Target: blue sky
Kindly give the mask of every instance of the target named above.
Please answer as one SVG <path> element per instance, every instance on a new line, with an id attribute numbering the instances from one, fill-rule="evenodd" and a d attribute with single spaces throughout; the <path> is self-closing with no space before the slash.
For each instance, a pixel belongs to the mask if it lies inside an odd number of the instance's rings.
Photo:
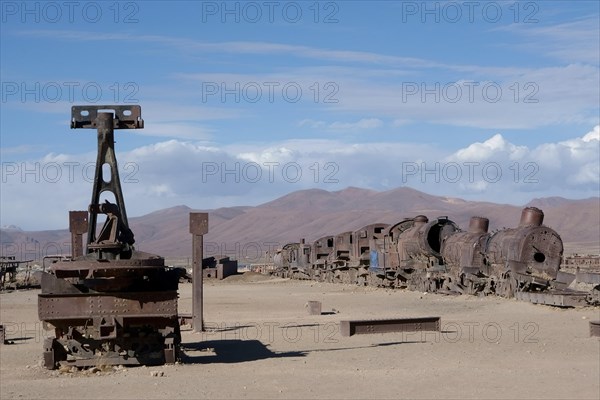
<path id="1" fill-rule="evenodd" d="M 2 2 L 0 71 L 2 84 L 0 147 L 2 166 L 0 225 L 16 225 L 26 229 L 65 228 L 68 209 L 86 209 L 91 189 L 89 163 L 95 160 L 96 142 L 93 131 L 69 129 L 70 106 L 80 104 L 140 104 L 146 125 L 144 130 L 116 132 L 116 143 L 128 214 L 133 216 L 180 204 L 202 209 L 239 205 L 255 205 L 292 191 L 315 187 L 334 191 L 353 185 L 382 191 L 405 185 L 437 195 L 520 204 L 537 197 L 557 196 L 582 198 L 599 195 L 600 14 L 598 1 L 444 2 L 378 1 L 168 2 L 154 1 L 92 2 Z"/>

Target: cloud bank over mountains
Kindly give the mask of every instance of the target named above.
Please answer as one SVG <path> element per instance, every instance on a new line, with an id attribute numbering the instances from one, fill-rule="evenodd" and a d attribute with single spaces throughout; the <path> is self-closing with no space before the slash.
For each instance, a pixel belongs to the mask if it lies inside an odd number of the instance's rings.
<path id="1" fill-rule="evenodd" d="M 572 198 L 585 198 L 599 195 L 600 175 L 600 126 L 596 126 L 589 132 L 565 141 L 545 143 L 532 147 L 509 142 L 499 133 L 482 142 L 476 142 L 455 151 L 432 144 L 401 142 L 354 143 L 340 139 L 301 139 L 267 143 L 255 143 L 216 146 L 204 143 L 172 139 L 118 153 L 119 171 L 129 216 L 135 216 L 183 203 L 198 210 L 241 205 L 257 205 L 293 191 L 310 188 L 338 190 L 351 186 L 382 190 L 405 186 L 436 195 L 522 205 L 534 198 L 557 196 Z M 86 209 L 89 202 L 94 172 L 95 153 L 81 154 L 49 154 L 38 160 L 2 163 L 2 204 L 1 225 L 17 225 L 25 229 L 53 229 L 66 227 L 68 210 Z"/>

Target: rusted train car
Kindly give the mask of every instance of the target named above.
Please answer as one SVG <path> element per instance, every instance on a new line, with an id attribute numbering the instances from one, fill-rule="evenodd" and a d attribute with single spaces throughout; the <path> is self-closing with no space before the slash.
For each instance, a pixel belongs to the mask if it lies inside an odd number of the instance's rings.
<path id="1" fill-rule="evenodd" d="M 567 306 L 595 303 L 598 296 L 598 286 L 590 293 L 572 290 L 567 287 L 575 277 L 560 271 L 563 249 L 563 243 L 558 233 L 543 224 L 544 213 L 534 206 L 523 209 L 518 227 L 489 232 L 489 219 L 482 217 L 472 217 L 468 230 L 464 231 L 446 216 L 430 220 L 423 215 L 405 219 L 393 225 L 380 223 L 367 225 L 359 230 L 322 238 L 305 248 L 313 250 L 311 254 L 304 253 L 302 276 L 291 273 L 292 267 L 280 258 L 275 272 L 281 276 L 324 281 L 409 289 L 450 294 L 496 295 L 504 297 L 514 297 L 539 303 Z"/>

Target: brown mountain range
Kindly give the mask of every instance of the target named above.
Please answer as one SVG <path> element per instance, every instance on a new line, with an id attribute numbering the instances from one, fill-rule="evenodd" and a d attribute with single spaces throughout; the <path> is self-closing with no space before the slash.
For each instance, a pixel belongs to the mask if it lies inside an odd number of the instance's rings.
<path id="1" fill-rule="evenodd" d="M 236 207 L 202 210 L 209 213 L 209 232 L 205 237 L 205 255 L 226 254 L 237 258 L 242 262 L 256 262 L 265 251 L 302 238 L 312 241 L 322 236 L 356 229 L 374 222 L 394 223 L 404 218 L 422 214 L 432 218 L 443 215 L 449 217 L 462 227 L 468 226 L 468 220 L 473 214 L 490 218 L 490 230 L 517 226 L 522 206 L 472 201 L 431 195 L 404 187 L 382 192 L 351 187 L 343 190 L 333 192 L 317 189 L 296 191 L 272 201 L 253 207 Z M 545 212 L 545 224 L 556 230 L 565 241 L 566 253 L 600 253 L 600 198 L 596 197 L 580 200 L 571 200 L 558 197 L 531 200 L 526 206 L 537 206 Z M 140 217 L 130 218 L 130 225 L 135 235 L 138 249 L 170 257 L 189 257 L 191 253 L 191 237 L 188 226 L 190 208 L 186 206 L 177 206 L 151 213 Z M 14 255 L 19 259 L 38 259 L 44 255 L 70 252 L 70 237 L 67 230 L 28 232 L 15 229 L 1 229 L 2 255 Z"/>

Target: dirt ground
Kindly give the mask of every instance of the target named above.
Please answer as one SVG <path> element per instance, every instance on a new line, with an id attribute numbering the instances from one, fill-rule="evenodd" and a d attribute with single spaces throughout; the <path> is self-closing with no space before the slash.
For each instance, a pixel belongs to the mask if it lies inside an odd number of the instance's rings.
<path id="1" fill-rule="evenodd" d="M 37 290 L 0 293 L 0 320 L 5 325 L 8 339 L 15 343 L 0 346 L 0 399 L 81 399 L 296 398 L 371 398 L 443 398 L 596 399 L 600 399 L 600 338 L 589 336 L 589 320 L 600 319 L 600 308 L 560 309 L 498 298 L 456 297 L 320 283 L 282 280 L 233 279 L 205 284 L 205 317 L 207 332 L 196 334 L 183 327 L 184 353 L 182 363 L 170 366 L 105 369 L 95 372 L 73 372 L 47 371 L 40 366 L 43 337 L 47 335 L 37 318 Z M 442 333 L 392 333 L 341 337 L 338 322 L 345 319 L 441 316 Z M 180 312 L 191 312 L 191 284 L 180 286 Z M 310 300 L 322 301 L 324 314 L 319 316 L 309 316 L 305 303 Z"/>

